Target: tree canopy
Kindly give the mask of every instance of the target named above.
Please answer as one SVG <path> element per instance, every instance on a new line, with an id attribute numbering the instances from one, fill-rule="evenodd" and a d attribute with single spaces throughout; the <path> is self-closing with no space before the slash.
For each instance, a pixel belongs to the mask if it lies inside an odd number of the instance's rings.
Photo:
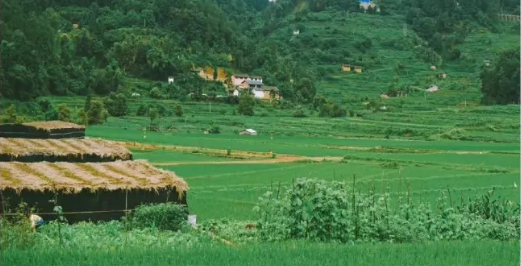
<path id="1" fill-rule="evenodd" d="M 499 57 L 496 64 L 490 68 L 484 68 L 481 73 L 481 79 L 482 83 L 481 90 L 483 94 L 482 101 L 485 104 L 518 104 L 520 100 L 520 56 L 519 49 L 512 50 L 503 52 Z"/>

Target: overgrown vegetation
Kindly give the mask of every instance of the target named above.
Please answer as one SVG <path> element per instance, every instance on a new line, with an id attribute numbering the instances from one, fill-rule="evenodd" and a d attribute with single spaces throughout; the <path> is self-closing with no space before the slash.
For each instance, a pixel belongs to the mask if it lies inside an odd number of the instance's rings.
<path id="1" fill-rule="evenodd" d="M 361 193 L 353 177 L 353 183 L 337 182 L 328 183 L 322 180 L 304 179 L 297 179 L 293 187 L 286 191 L 269 191 L 261 199 L 256 209 L 261 216 L 257 226 L 261 239 L 270 240 L 304 239 L 318 241 L 350 243 L 367 242 L 412 242 L 448 240 L 481 239 L 511 240 L 519 238 L 519 204 L 508 201 L 503 202 L 491 201 L 489 196 L 467 202 L 461 202 L 458 207 L 449 191 L 440 198 L 434 212 L 428 203 L 419 203 L 411 198 L 410 190 L 406 195 L 400 195 L 397 200 L 399 204 L 396 208 L 392 208 L 390 193 L 385 193 L 377 196 L 375 186 L 365 193 Z"/>

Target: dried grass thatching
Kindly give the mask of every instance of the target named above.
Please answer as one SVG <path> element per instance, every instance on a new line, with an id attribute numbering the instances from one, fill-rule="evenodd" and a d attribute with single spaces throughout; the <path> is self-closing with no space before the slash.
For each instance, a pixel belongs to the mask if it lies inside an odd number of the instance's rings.
<path id="1" fill-rule="evenodd" d="M 134 189 L 151 190 L 169 187 L 174 187 L 179 194 L 189 189 L 188 185 L 183 179 L 171 172 L 156 168 L 151 165 L 147 162 L 142 160 L 136 161 L 121 161 L 102 163 L 71 163 L 61 162 L 57 163 L 43 162 L 33 163 L 11 162 L 0 162 L 0 189 L 3 190 L 9 188 L 17 190 L 25 189 L 42 191 L 47 190 L 53 190 L 66 191 L 72 193 L 77 193 L 84 189 L 91 189 L 95 190 L 100 189 L 112 190 L 123 189 Z"/>
<path id="2" fill-rule="evenodd" d="M 86 127 L 76 124 L 67 122 L 59 121 L 40 121 L 36 122 L 31 122 L 23 123 L 22 125 L 42 130 L 49 131 L 56 129 L 75 129 L 84 130 L 85 128 Z"/>
<path id="3" fill-rule="evenodd" d="M 109 141 L 98 139 L 35 139 L 13 138 L 0 138 L 0 154 L 10 155 L 14 157 L 38 155 L 59 156 L 84 156 L 88 155 L 93 157 L 106 158 L 112 158 L 115 160 L 128 160 L 132 159 L 132 154 L 126 147 L 116 142 Z"/>

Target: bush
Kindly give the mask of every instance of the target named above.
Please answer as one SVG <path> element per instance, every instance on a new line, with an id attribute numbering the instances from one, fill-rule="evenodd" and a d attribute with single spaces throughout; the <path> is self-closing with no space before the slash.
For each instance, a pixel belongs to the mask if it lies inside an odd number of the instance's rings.
<path id="1" fill-rule="evenodd" d="M 161 89 L 157 87 L 155 87 L 150 90 L 150 97 L 156 99 L 162 99 L 163 97 L 163 95 Z"/>
<path id="2" fill-rule="evenodd" d="M 136 116 L 144 116 L 146 115 L 148 111 L 148 107 L 144 104 L 140 104 L 136 112 Z"/>
<path id="3" fill-rule="evenodd" d="M 303 108 L 299 108 L 293 112 L 293 117 L 300 118 L 306 117 L 306 115 L 304 111 L 304 110 L 301 109 Z"/>
<path id="4" fill-rule="evenodd" d="M 220 129 L 219 126 L 213 126 L 209 131 L 210 134 L 218 134 L 220 133 Z"/>
<path id="5" fill-rule="evenodd" d="M 125 116 L 128 112 L 127 100 L 124 94 L 111 92 L 108 97 L 103 100 L 104 105 L 106 109 L 110 115 L 116 117 Z"/>
<path id="6" fill-rule="evenodd" d="M 163 230 L 171 230 L 176 231 L 181 229 L 186 222 L 188 217 L 188 212 L 186 206 L 172 203 L 161 203 L 159 204 L 147 204 L 138 206 L 130 216 L 128 222 L 132 228 L 147 228 L 154 227 Z"/>

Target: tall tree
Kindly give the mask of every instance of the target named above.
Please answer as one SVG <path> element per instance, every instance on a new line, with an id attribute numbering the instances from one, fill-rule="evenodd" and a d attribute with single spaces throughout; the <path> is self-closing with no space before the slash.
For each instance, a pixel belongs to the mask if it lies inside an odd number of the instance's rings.
<path id="1" fill-rule="evenodd" d="M 481 73 L 481 79 L 482 83 L 481 90 L 483 94 L 482 101 L 485 104 L 504 104 L 519 103 L 520 99 L 520 54 L 518 49 L 515 49 L 503 52 L 500 56 L 494 67 L 490 68 L 484 68 Z"/>

